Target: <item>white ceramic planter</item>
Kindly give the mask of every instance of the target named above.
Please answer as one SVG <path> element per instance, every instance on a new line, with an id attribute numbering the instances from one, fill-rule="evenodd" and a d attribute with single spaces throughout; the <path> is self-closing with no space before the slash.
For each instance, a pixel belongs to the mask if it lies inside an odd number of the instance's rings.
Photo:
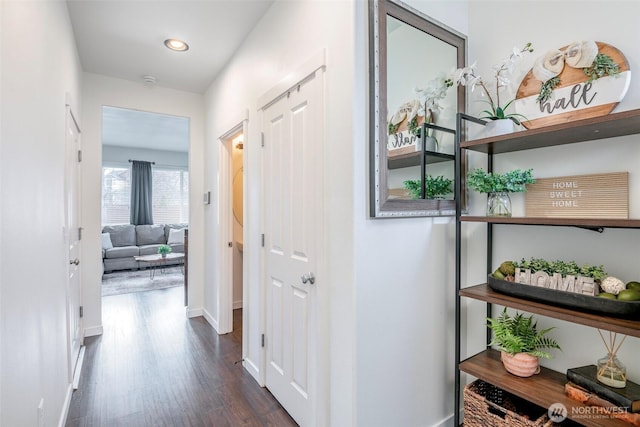
<path id="1" fill-rule="evenodd" d="M 426 151 L 436 152 L 437 150 L 437 145 L 436 140 L 435 138 L 431 136 L 427 136 L 426 139 Z"/>
<path id="2" fill-rule="evenodd" d="M 485 125 L 484 134 L 485 137 L 491 137 L 511 133 L 515 132 L 515 124 L 512 120 L 508 119 L 500 119 L 498 120 L 491 120 Z"/>

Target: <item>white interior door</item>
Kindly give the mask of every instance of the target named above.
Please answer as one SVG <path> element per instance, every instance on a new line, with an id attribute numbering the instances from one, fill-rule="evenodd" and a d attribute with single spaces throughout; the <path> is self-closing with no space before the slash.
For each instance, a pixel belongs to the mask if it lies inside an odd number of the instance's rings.
<path id="1" fill-rule="evenodd" d="M 67 305 L 69 357 L 69 371 L 72 379 L 74 375 L 82 342 L 81 309 L 81 297 L 80 232 L 79 220 L 80 216 L 80 186 L 80 131 L 70 108 L 68 106 L 67 110 L 65 186 L 65 201 L 66 239 L 68 246 L 68 272 Z"/>
<path id="2" fill-rule="evenodd" d="M 298 423 L 303 426 L 314 424 L 318 368 L 316 347 L 319 339 L 317 332 L 318 319 L 317 314 L 318 295 L 317 288 L 322 285 L 322 277 L 315 277 L 318 261 L 318 245 L 321 227 L 321 157 L 323 121 L 322 77 L 317 72 L 266 108 L 263 115 L 264 144 L 264 192 L 266 331 L 265 343 L 266 353 L 266 386 Z"/>

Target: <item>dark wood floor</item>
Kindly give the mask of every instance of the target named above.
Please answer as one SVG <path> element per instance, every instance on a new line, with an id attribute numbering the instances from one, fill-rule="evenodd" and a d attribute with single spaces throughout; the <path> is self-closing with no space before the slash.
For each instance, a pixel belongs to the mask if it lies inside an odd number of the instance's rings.
<path id="1" fill-rule="evenodd" d="M 234 333 L 219 337 L 203 318 L 186 319 L 181 287 L 167 289 L 103 297 L 103 335 L 85 339 L 86 355 L 79 387 L 73 394 L 66 426 L 265 426 L 295 426 L 296 424 L 267 390 L 260 387 L 238 362 L 241 358 L 241 310 L 234 311 Z"/>

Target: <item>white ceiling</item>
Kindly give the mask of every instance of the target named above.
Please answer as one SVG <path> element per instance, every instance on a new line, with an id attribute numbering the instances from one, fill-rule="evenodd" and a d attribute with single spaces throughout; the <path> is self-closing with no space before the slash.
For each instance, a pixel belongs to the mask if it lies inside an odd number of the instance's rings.
<path id="1" fill-rule="evenodd" d="M 159 86 L 197 93 L 203 93 L 232 56 L 248 34 L 274 1 L 272 0 L 91 0 L 67 0 L 69 12 L 83 71 L 141 82 L 144 75 L 154 75 Z M 163 43 L 166 38 L 178 38 L 187 42 L 191 48 L 183 53 L 168 50 Z"/>
<path id="2" fill-rule="evenodd" d="M 66 0 L 83 71 L 139 82 L 145 74 L 155 76 L 157 86 L 203 94 L 256 24 L 275 0 Z M 103 143 L 107 145 L 176 151 L 188 151 L 188 119 L 124 109 L 104 107 Z M 187 42 L 191 48 L 185 52 L 172 51 L 163 46 L 166 38 L 178 38 Z"/>
<path id="3" fill-rule="evenodd" d="M 188 152 L 189 144 L 189 118 L 105 106 L 103 110 L 103 132 L 102 137 L 103 145 L 171 151 Z"/>

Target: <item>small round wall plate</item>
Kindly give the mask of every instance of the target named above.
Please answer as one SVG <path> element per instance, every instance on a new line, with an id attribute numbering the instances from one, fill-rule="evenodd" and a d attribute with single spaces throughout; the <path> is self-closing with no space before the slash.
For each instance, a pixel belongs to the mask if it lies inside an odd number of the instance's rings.
<path id="1" fill-rule="evenodd" d="M 629 87 L 631 75 L 628 62 L 625 57 L 617 48 L 602 42 L 596 42 L 599 54 L 605 54 L 612 58 L 619 68 L 619 74 L 612 76 L 605 76 L 588 83 L 588 76 L 584 73 L 583 68 L 573 68 L 566 64 L 559 75 L 560 83 L 553 91 L 550 99 L 541 103 L 537 101 L 542 82 L 534 77 L 533 68 L 525 76 L 516 93 L 515 109 L 517 113 L 522 114 L 529 120 L 521 122 L 528 129 L 536 128 L 609 114 L 624 97 Z M 563 52 L 568 46 L 559 49 Z"/>

